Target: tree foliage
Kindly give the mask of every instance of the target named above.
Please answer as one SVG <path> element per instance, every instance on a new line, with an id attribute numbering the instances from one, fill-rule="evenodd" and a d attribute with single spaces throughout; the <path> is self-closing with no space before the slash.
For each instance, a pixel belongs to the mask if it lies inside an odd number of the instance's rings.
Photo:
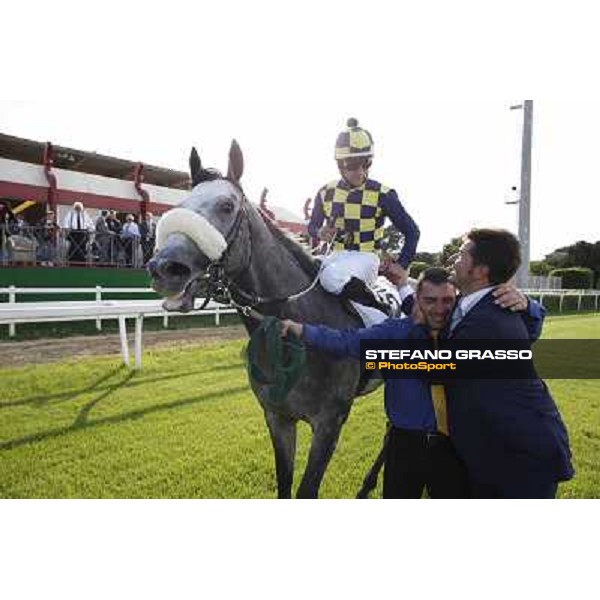
<path id="1" fill-rule="evenodd" d="M 544 261 L 530 261 L 529 273 L 532 275 L 539 276 L 548 276 L 550 272 L 554 267 L 548 263 Z"/>
<path id="2" fill-rule="evenodd" d="M 450 242 L 444 245 L 440 258 L 440 264 L 443 266 L 448 266 L 449 258 L 455 254 L 457 254 L 463 242 L 463 236 L 457 236 L 459 237 L 452 238 Z"/>
<path id="3" fill-rule="evenodd" d="M 432 266 L 425 262 L 419 261 L 415 261 L 410 264 L 409 275 L 411 277 L 417 279 L 422 272 Z"/>
<path id="4" fill-rule="evenodd" d="M 546 256 L 545 262 L 555 267 L 564 268 L 581 267 L 593 270 L 593 278 L 597 287 L 600 283 L 600 241 L 593 243 L 578 240 L 575 244 L 557 249 L 552 253 Z"/>

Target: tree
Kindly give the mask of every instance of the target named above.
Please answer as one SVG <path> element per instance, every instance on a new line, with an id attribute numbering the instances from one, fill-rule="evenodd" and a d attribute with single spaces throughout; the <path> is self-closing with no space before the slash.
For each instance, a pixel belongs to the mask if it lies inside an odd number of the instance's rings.
<path id="1" fill-rule="evenodd" d="M 422 272 L 432 265 L 427 264 L 426 262 L 415 261 L 410 264 L 409 275 L 411 277 L 417 279 Z"/>
<path id="2" fill-rule="evenodd" d="M 440 253 L 420 252 L 416 252 L 414 260 L 425 263 L 429 266 L 436 266 L 440 264 Z"/>
<path id="3" fill-rule="evenodd" d="M 600 281 L 600 241 L 595 243 L 591 243 L 584 241 L 578 241 L 575 244 L 557 249 L 552 253 L 546 256 L 545 261 L 555 267 L 564 268 L 578 267 L 592 269 L 597 287 Z"/>
<path id="4" fill-rule="evenodd" d="M 530 264 L 529 271 L 531 275 L 540 276 L 547 276 L 554 267 L 546 262 L 544 261 L 531 261 Z"/>
<path id="5" fill-rule="evenodd" d="M 463 242 L 463 236 L 452 238 L 450 242 L 444 245 L 439 261 L 442 266 L 447 266 L 448 263 L 451 256 L 458 253 L 461 246 Z"/>

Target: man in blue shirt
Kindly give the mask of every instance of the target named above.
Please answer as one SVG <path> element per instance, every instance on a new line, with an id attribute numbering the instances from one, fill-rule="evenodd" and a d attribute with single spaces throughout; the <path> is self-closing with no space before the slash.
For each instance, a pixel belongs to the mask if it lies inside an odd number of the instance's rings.
<path id="1" fill-rule="evenodd" d="M 451 442 L 444 386 L 417 379 L 386 379 L 384 393 L 386 413 L 391 425 L 386 453 L 383 487 L 383 498 L 420 498 L 425 488 L 431 498 L 466 498 L 472 495 L 464 463 Z M 360 358 L 360 340 L 407 339 L 435 339 L 447 324 L 456 301 L 456 289 L 450 281 L 448 272 L 440 268 L 430 268 L 423 272 L 417 284 L 416 305 L 421 313 L 418 318 L 390 319 L 378 325 L 362 329 L 335 330 L 320 326 L 304 325 L 284 320 L 283 334 L 289 330 L 304 339 L 309 346 L 330 352 L 340 357 L 352 356 Z M 528 310 L 523 316 L 528 326 L 531 337 L 536 338 L 540 333 L 544 315 L 544 309 L 509 286 L 499 286 L 494 293 L 499 304 L 514 310 Z"/>

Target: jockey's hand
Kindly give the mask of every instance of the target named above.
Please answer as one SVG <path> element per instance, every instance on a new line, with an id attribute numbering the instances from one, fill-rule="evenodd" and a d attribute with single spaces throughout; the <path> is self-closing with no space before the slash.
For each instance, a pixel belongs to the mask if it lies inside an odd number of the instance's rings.
<path id="1" fill-rule="evenodd" d="M 294 321 L 286 319 L 282 321 L 281 336 L 282 338 L 286 337 L 289 332 L 295 335 L 301 339 L 303 332 L 303 325 Z"/>
<path id="2" fill-rule="evenodd" d="M 528 304 L 528 298 L 511 283 L 505 283 L 496 287 L 493 292 L 493 296 L 495 297 L 495 304 L 512 311 L 522 311 L 527 310 Z"/>
<path id="3" fill-rule="evenodd" d="M 337 229 L 335 227 L 331 227 L 325 224 L 318 232 L 319 239 L 326 242 L 331 242 L 335 237 L 337 233 Z"/>
<path id="4" fill-rule="evenodd" d="M 391 259 L 385 258 L 380 268 L 380 273 L 383 275 L 397 287 L 407 284 L 409 274 L 407 269 L 405 269 L 396 262 Z"/>

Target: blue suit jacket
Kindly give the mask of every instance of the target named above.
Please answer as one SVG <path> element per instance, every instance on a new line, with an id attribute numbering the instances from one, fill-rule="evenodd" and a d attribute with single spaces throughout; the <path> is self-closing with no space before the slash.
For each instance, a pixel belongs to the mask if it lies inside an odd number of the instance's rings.
<path id="1" fill-rule="evenodd" d="M 479 482 L 493 485 L 514 484 L 522 481 L 555 482 L 569 479 L 574 475 L 567 432 L 557 408 L 544 382 L 540 378 L 512 380 L 459 380 L 446 383 L 450 434 L 459 453 L 467 464 L 471 478 Z M 515 340 L 530 339 L 521 316 L 505 311 L 495 304 L 491 292 L 473 307 L 448 337 L 452 339 L 508 339 Z"/>

